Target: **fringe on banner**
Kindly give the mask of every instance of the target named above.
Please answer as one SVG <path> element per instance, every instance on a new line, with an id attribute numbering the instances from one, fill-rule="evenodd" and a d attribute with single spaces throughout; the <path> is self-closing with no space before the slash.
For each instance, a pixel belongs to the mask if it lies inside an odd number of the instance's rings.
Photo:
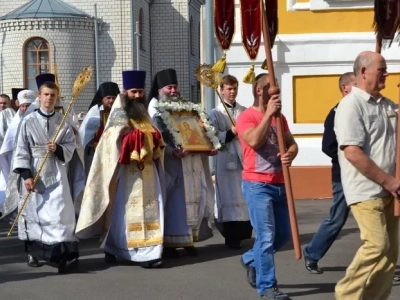
<path id="1" fill-rule="evenodd" d="M 265 59 L 262 64 L 261 67 L 263 70 L 268 70 L 267 60 Z"/>
<path id="2" fill-rule="evenodd" d="M 255 76 L 256 78 L 254 70 L 254 64 L 252 64 L 249 71 L 246 74 L 243 79 L 243 81 L 244 83 L 253 84 L 255 83 Z"/>
<path id="3" fill-rule="evenodd" d="M 220 73 L 224 73 L 226 65 L 226 54 L 224 51 L 224 53 L 220 59 L 216 62 L 212 68 L 212 71 Z"/>

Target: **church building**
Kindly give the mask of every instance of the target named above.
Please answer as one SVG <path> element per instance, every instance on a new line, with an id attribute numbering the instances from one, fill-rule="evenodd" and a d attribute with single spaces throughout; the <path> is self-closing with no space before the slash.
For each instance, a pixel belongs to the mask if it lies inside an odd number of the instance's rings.
<path id="1" fill-rule="evenodd" d="M 152 78 L 155 73 L 166 68 L 173 68 L 177 71 L 180 90 L 185 98 L 198 103 L 200 95 L 200 87 L 193 72 L 200 63 L 200 8 L 204 1 L 198 0 L 84 0 L 15 0 L 13 1 L 2 1 L 0 21 L 0 93 L 11 94 L 11 88 L 22 87 L 37 90 L 35 78 L 38 74 L 57 72 L 64 101 L 70 100 L 74 80 L 84 66 L 93 66 L 93 78 L 74 105 L 75 112 L 86 111 L 96 91 L 98 85 L 106 81 L 113 81 L 119 84 L 122 90 L 122 70 L 138 69 L 147 71 L 146 84 L 149 91 Z"/>

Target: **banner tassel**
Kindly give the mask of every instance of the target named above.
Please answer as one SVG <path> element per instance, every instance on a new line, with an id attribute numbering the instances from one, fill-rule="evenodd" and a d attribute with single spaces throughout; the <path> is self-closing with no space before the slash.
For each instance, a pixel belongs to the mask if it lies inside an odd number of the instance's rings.
<path id="1" fill-rule="evenodd" d="M 255 83 L 255 79 L 254 64 L 252 64 L 249 71 L 246 74 L 243 79 L 243 81 L 244 83 L 253 84 Z"/>
<path id="2" fill-rule="evenodd" d="M 263 70 L 268 70 L 267 61 L 266 59 L 265 59 L 262 64 L 261 67 Z"/>
<path id="3" fill-rule="evenodd" d="M 224 53 L 220 59 L 216 62 L 212 68 L 212 71 L 220 73 L 224 73 L 226 65 L 226 54 L 224 51 Z"/>

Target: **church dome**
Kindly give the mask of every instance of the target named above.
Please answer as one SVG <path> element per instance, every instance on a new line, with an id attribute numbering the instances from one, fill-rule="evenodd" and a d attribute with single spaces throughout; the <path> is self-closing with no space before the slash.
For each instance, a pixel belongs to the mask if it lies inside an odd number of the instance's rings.
<path id="1" fill-rule="evenodd" d="M 29 2 L 5 15 L 0 17 L 0 21 L 4 20 L 21 19 L 54 18 L 90 18 L 92 17 L 81 10 L 61 0 L 33 0 Z"/>

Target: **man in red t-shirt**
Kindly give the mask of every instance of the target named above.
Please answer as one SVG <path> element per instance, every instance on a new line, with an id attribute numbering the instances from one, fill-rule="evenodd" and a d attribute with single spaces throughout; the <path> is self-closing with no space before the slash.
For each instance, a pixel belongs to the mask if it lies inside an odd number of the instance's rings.
<path id="1" fill-rule="evenodd" d="M 247 270 L 247 279 L 252 286 L 257 288 L 258 292 L 262 299 L 290 299 L 288 295 L 278 291 L 275 273 L 274 253 L 280 249 L 290 238 L 291 234 L 289 217 L 282 168 L 282 164 L 290 166 L 298 151 L 298 146 L 289 130 L 286 118 L 282 115 L 283 128 L 287 151 L 282 157 L 279 152 L 275 115 L 281 108 L 281 102 L 278 94 L 271 97 L 268 93 L 269 85 L 268 75 L 264 73 L 257 76 L 253 87 L 254 103 L 239 116 L 236 127 L 243 151 L 243 157 L 244 169 L 242 175 L 242 191 L 248 206 L 251 222 L 256 234 L 256 238 L 253 248 L 244 254 L 241 259 L 242 264 Z"/>

